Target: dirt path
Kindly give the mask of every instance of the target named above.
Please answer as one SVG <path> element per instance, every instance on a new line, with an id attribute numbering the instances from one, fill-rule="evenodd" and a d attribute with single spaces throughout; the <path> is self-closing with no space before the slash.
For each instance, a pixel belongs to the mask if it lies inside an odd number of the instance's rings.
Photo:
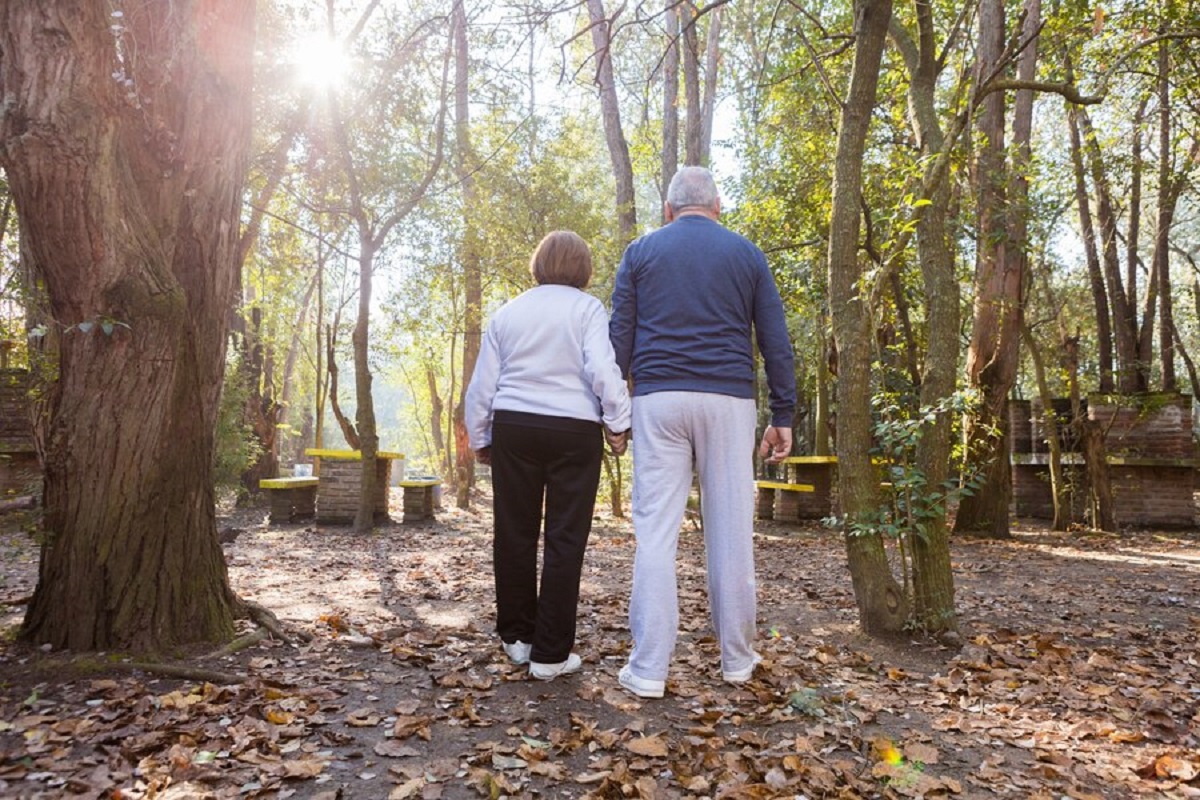
<path id="1" fill-rule="evenodd" d="M 4 797 L 596 797 L 1186 797 L 1200 795 L 1200 663 L 1200 549 L 1196 537 L 1146 532 L 1117 537 L 1067 537 L 1024 528 L 1012 542 L 957 542 L 954 555 L 964 646 L 958 651 L 916 640 L 881 642 L 859 635 L 842 544 L 828 531 L 763 525 L 757 544 L 762 668 L 740 689 L 723 684 L 707 619 L 701 536 L 685 532 L 680 545 L 681 635 L 665 699 L 640 701 L 618 688 L 615 675 L 628 650 L 625 608 L 634 547 L 626 523 L 600 518 L 586 559 L 577 650 L 586 662 L 580 675 L 540 684 L 506 662 L 494 636 L 488 516 L 446 509 L 435 524 L 387 526 L 368 538 L 338 528 L 265 525 L 256 511 L 225 522 L 243 531 L 226 549 L 231 579 L 238 592 L 275 610 L 286 623 L 315 635 L 306 645 L 265 642 L 232 657 L 191 663 L 251 677 L 242 685 L 221 687 L 107 670 L 96 658 L 85 673 L 66 656 L 0 643 L 0 794 Z M 0 600 L 19 599 L 32 591 L 36 552 L 26 535 L 0 532 Z M 18 607 L 0 607 L 0 620 L 10 627 L 20 620 Z"/>

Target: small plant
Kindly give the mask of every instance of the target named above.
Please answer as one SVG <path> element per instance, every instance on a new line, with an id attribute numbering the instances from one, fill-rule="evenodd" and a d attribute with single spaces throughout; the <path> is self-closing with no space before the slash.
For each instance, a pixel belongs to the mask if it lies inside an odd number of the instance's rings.
<path id="1" fill-rule="evenodd" d="M 946 397 L 934 405 L 921 407 L 914 412 L 889 395 L 876 395 L 873 401 L 876 420 L 873 430 L 876 446 L 871 453 L 881 469 L 882 502 L 875 512 L 854 518 L 828 518 L 824 523 L 836 527 L 841 527 L 850 535 L 878 536 L 894 542 L 898 550 L 904 592 L 911 597 L 912 589 L 910 558 L 912 537 L 927 541 L 933 526 L 943 524 L 949 507 L 963 497 L 973 495 L 984 483 L 984 463 L 966 464 L 961 474 L 953 475 L 935 486 L 930 486 L 927 474 L 917 465 L 916 454 L 921 439 L 935 422 L 944 415 L 959 417 L 971 413 L 979 403 L 978 394 L 971 390 L 963 390 Z"/>

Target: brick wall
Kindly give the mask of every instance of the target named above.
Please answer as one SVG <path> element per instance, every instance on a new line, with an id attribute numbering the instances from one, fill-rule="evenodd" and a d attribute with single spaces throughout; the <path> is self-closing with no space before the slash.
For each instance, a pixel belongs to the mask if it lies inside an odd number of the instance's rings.
<path id="1" fill-rule="evenodd" d="M 1088 397 L 1088 416 L 1106 432 L 1105 442 L 1110 461 L 1110 473 L 1118 524 L 1168 528 L 1193 527 L 1196 523 L 1194 491 L 1192 398 L 1187 395 L 1161 393 L 1142 396 L 1137 402 L 1119 406 L 1118 398 L 1096 394 Z M 1016 401 L 1009 406 L 1010 421 L 1015 427 L 1029 407 L 1032 449 L 1023 451 L 1013 447 L 1013 503 L 1016 516 L 1050 519 L 1053 514 L 1045 442 L 1039 448 L 1039 402 Z M 1066 449 L 1066 460 L 1078 464 L 1064 466 L 1075 489 L 1071 502 L 1073 520 L 1083 520 L 1087 503 L 1087 488 L 1079 454 L 1072 445 Z"/>
<path id="2" fill-rule="evenodd" d="M 15 369 L 0 369 L 0 498 L 12 495 L 39 495 L 41 491 L 41 469 L 37 458 L 29 413 L 28 386 L 28 371 Z"/>
<path id="3" fill-rule="evenodd" d="M 358 508 L 360 492 L 362 462 L 357 459 L 331 458 L 323 455 L 321 461 L 319 486 L 317 496 L 317 521 L 345 524 L 353 523 Z M 375 518 L 380 521 L 388 519 L 388 506 L 391 460 L 382 458 L 376 460 L 376 485 Z"/>

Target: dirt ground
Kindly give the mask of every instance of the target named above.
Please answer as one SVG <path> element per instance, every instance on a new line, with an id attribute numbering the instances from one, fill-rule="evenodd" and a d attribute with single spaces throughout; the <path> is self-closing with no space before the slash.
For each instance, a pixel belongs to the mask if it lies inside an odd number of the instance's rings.
<path id="1" fill-rule="evenodd" d="M 963 647 L 950 648 L 915 636 L 883 642 L 861 635 L 841 538 L 826 529 L 761 523 L 757 541 L 761 668 L 742 688 L 723 684 L 707 616 L 702 536 L 689 528 L 681 537 L 679 563 L 682 628 L 665 699 L 640 701 L 619 688 L 615 677 L 630 647 L 625 614 L 635 541 L 627 521 L 598 516 L 584 570 L 577 649 L 585 664 L 580 674 L 540 683 L 506 661 L 493 632 L 489 514 L 444 509 L 435 522 L 386 525 L 367 538 L 337 527 L 267 524 L 263 510 L 240 511 L 221 522 L 240 533 L 225 546 L 232 585 L 241 595 L 265 605 L 309 641 L 264 641 L 230 656 L 195 656 L 172 663 L 228 674 L 240 683 L 172 678 L 119 665 L 120 655 L 83 656 L 34 650 L 12 640 L 36 577 L 36 549 L 29 536 L 0 521 L 0 797 L 595 798 L 935 797 L 1103 798 L 1200 796 L 1200 535 L 1146 531 L 1115 535 L 1060 535 L 1020 523 L 1012 541 L 957 541 L 952 547 Z"/>

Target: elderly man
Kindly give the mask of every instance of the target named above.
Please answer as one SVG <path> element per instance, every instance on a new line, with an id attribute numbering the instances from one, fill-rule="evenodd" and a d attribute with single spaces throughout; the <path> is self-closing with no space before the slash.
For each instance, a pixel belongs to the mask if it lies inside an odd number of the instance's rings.
<path id="1" fill-rule="evenodd" d="M 621 685 L 639 697 L 662 697 L 678 632 L 678 605 L 675 561 L 678 537 L 695 466 L 700 478 L 711 620 L 720 645 L 723 679 L 734 684 L 748 680 L 760 659 L 755 650 L 756 598 L 752 534 L 754 507 L 753 454 L 756 423 L 753 336 L 763 357 L 767 373 L 771 419 L 759 447 L 762 456 L 776 462 L 790 454 L 795 394 L 793 357 L 781 299 L 761 249 L 719 223 L 720 201 L 715 181 L 707 168 L 687 167 L 676 173 L 668 189 L 665 210 L 667 225 L 631 243 L 622 258 L 613 292 L 610 335 L 621 372 L 633 381 L 634 523 L 637 541 L 630 609 L 633 650 L 619 677 Z"/>

